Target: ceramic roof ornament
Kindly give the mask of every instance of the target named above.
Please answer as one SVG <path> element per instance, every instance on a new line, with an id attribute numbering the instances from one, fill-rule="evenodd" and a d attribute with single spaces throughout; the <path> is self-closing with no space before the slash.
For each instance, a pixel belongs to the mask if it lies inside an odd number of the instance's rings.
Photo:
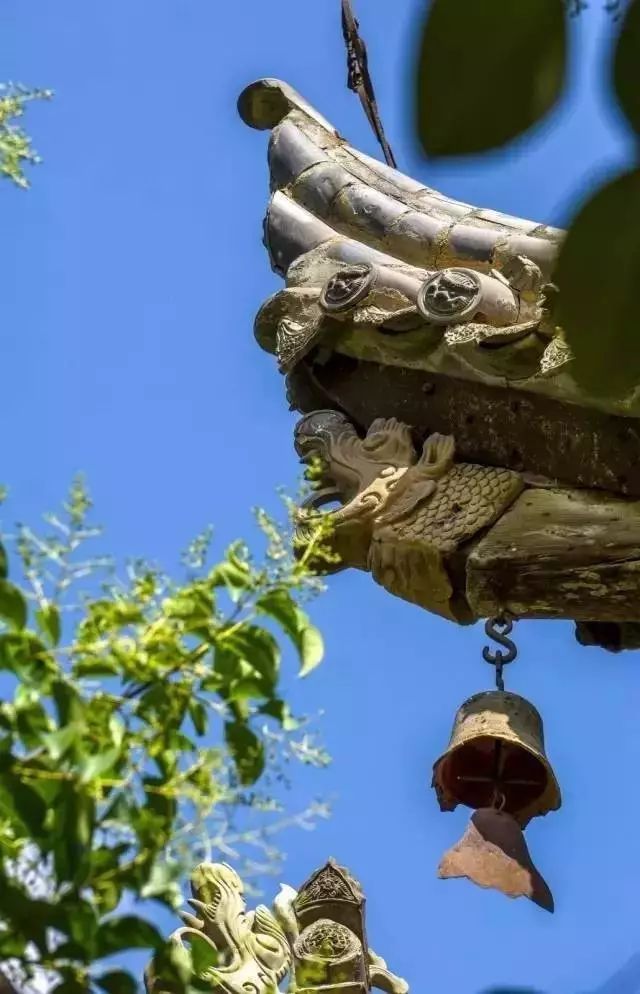
<path id="1" fill-rule="evenodd" d="M 284 82 L 268 78 L 249 85 L 238 100 L 241 117 L 252 127 L 269 131 L 270 198 L 263 236 L 272 266 L 286 284 L 259 309 L 254 332 L 260 345 L 276 356 L 291 406 L 305 415 L 295 434 L 301 458 L 322 457 L 325 469 L 321 492 L 341 499 L 342 509 L 334 513 L 340 566 L 368 569 L 389 591 L 461 623 L 494 616 L 572 618 L 579 622 L 579 640 L 613 649 L 639 646 L 640 545 L 640 398 L 591 397 L 573 380 L 571 355 L 554 320 L 554 266 L 564 233 L 556 228 L 455 201 L 350 146 L 331 125 Z"/>
<path id="2" fill-rule="evenodd" d="M 366 994 L 374 988 L 393 994 L 408 994 L 408 984 L 388 970 L 385 961 L 369 948 L 366 936 L 364 913 L 365 899 L 360 885 L 345 868 L 330 860 L 297 891 L 286 884 L 282 885 L 271 910 L 261 904 L 253 911 L 247 911 L 242 881 L 233 868 L 223 863 L 201 863 L 191 875 L 192 898 L 189 903 L 195 913 L 181 912 L 185 924 L 171 935 L 169 942 L 175 951 L 193 962 L 198 978 L 219 994 L 276 994 L 283 989 L 293 994 Z M 171 986 L 161 969 L 152 963 L 145 973 L 146 994 L 171 994 Z"/>

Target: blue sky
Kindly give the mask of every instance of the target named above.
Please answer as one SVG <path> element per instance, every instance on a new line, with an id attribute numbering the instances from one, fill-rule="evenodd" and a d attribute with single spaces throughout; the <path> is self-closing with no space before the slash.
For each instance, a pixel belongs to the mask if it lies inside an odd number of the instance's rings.
<path id="1" fill-rule="evenodd" d="M 85 471 L 114 554 L 148 556 L 172 567 L 182 546 L 207 522 L 214 522 L 220 544 L 251 531 L 251 505 L 276 506 L 276 487 L 295 487 L 297 468 L 290 438 L 293 422 L 274 363 L 253 343 L 252 321 L 259 304 L 278 286 L 261 245 L 261 222 L 267 199 L 266 138 L 242 125 L 235 111 L 236 96 L 249 81 L 265 75 L 287 79 L 363 151 L 378 154 L 357 101 L 346 89 L 337 0 L 246 0 L 242 5 L 211 0 L 3 0 L 0 10 L 0 77 L 54 88 L 56 100 L 30 112 L 29 126 L 46 163 L 35 171 L 30 194 L 1 186 L 3 480 L 10 484 L 16 514 L 30 522 L 59 501 L 75 471 Z M 519 661 L 507 671 L 508 687 L 531 698 L 544 714 L 549 751 L 563 789 L 564 808 L 528 828 L 529 847 L 556 896 L 556 916 L 458 881 L 440 882 L 435 874 L 440 855 L 462 832 L 469 813 L 440 814 L 429 786 L 431 764 L 446 743 L 455 710 L 465 696 L 490 685 L 491 672 L 481 660 L 482 628 L 457 629 L 387 595 L 363 575 L 336 576 L 313 614 L 327 636 L 327 662 L 308 682 L 289 681 L 298 708 L 324 711 L 324 740 L 335 758 L 331 770 L 312 779 L 314 791 L 337 797 L 334 817 L 313 833 L 289 833 L 286 878 L 295 886 L 331 854 L 349 865 L 368 890 L 370 942 L 418 990 L 474 994 L 494 982 L 529 985 L 553 994 L 594 991 L 640 950 L 637 908 L 640 734 L 640 669 L 635 653 L 616 657 L 576 646 L 569 623 L 523 623 L 518 626 Z M 562 107 L 534 135 L 496 156 L 434 166 L 421 159 L 412 135 L 409 88 L 420 1 L 360 0 L 359 9 L 387 132 L 402 169 L 454 197 L 551 223 L 562 223 L 597 178 L 622 168 L 632 148 L 622 123 L 608 104 L 602 80 L 603 53 L 612 30 L 597 1 L 575 25 L 572 88 Z M 311 781 L 302 776 L 291 795 L 292 808 L 305 804 Z M 638 979 L 606 994 L 631 994 L 640 984 Z"/>

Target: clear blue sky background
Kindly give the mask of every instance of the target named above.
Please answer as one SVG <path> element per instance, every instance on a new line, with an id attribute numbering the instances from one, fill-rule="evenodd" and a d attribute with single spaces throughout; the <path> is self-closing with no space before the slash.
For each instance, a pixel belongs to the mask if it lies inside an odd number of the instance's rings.
<path id="1" fill-rule="evenodd" d="M 278 286 L 261 245 L 261 222 L 267 199 L 266 138 L 242 126 L 234 105 L 242 86 L 262 75 L 279 76 L 293 84 L 361 149 L 377 154 L 357 101 L 346 89 L 337 0 L 108 0 L 3 0 L 0 9 L 0 77 L 55 88 L 55 102 L 30 112 L 29 126 L 45 159 L 29 195 L 1 186 L 2 479 L 10 484 L 17 515 L 30 521 L 58 502 L 75 470 L 85 470 L 116 555 L 143 555 L 173 565 L 179 550 L 207 521 L 215 522 L 219 543 L 250 533 L 252 504 L 274 505 L 277 485 L 295 486 L 297 469 L 283 387 L 272 360 L 254 346 L 251 323 L 260 302 Z M 438 857 L 462 832 L 469 813 L 440 814 L 429 786 L 431 764 L 446 742 L 455 709 L 467 695 L 490 685 L 491 671 L 481 662 L 482 628 L 459 630 L 387 595 L 364 575 L 337 576 L 314 612 L 327 637 L 327 662 L 308 682 L 289 681 L 298 708 L 325 711 L 324 734 L 335 765 L 313 779 L 313 790 L 338 796 L 333 819 L 313 833 L 287 834 L 287 880 L 296 885 L 331 854 L 348 864 L 367 886 L 371 943 L 419 991 L 473 994 L 496 982 L 535 986 L 552 994 L 593 991 L 640 950 L 638 906 L 640 794 L 640 666 L 636 653 L 617 657 L 576 646 L 570 624 L 520 623 L 520 661 L 508 671 L 508 686 L 532 698 L 545 716 L 548 747 L 565 794 L 562 811 L 530 825 L 529 844 L 556 897 L 556 916 L 463 883 L 436 880 Z M 612 29 L 597 0 L 576 25 L 571 94 L 543 129 L 501 155 L 435 167 L 422 161 L 412 137 L 409 94 L 412 53 L 423 0 L 360 0 L 359 7 L 388 133 L 403 170 L 457 198 L 559 224 L 597 177 L 622 167 L 631 149 L 623 124 L 608 106 L 602 82 L 602 56 Z M 303 805 L 312 781 L 301 777 L 291 796 L 291 807 Z M 640 991 L 640 966 L 629 985 L 618 983 L 606 994 Z"/>

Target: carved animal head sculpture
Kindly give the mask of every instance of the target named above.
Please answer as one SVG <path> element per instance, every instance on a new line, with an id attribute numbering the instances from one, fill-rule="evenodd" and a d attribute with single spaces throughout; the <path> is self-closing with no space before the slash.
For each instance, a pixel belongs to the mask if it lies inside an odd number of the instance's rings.
<path id="1" fill-rule="evenodd" d="M 360 439 L 353 426 L 333 412 L 317 412 L 302 419 L 296 430 L 296 449 L 303 459 L 320 456 L 326 469 L 317 494 L 309 501 L 312 507 L 337 496 L 345 500 L 342 509 L 331 513 L 331 543 L 340 565 L 370 570 L 375 580 L 395 594 L 460 623 L 475 620 L 472 608 L 451 580 L 449 564 L 459 548 L 492 523 L 506 510 L 524 488 L 520 476 L 508 470 L 454 463 L 455 445 L 451 436 L 432 435 L 417 454 L 408 428 L 393 419 L 374 421 L 364 439 Z M 332 479 L 335 488 L 323 486 Z"/>

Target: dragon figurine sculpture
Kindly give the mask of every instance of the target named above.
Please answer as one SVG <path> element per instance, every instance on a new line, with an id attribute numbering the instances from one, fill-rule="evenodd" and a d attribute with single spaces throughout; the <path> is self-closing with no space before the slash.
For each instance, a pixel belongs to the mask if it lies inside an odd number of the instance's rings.
<path id="1" fill-rule="evenodd" d="M 361 887 L 346 869 L 332 860 L 311 876 L 298 892 L 283 884 L 270 912 L 263 904 L 247 913 L 242 882 L 236 872 L 225 863 L 203 863 L 196 867 L 191 878 L 192 899 L 188 902 L 196 913 L 181 912 L 185 925 L 174 932 L 168 941 L 180 950 L 192 947 L 194 965 L 206 963 L 196 971 L 200 981 L 221 994 L 276 994 L 282 981 L 289 974 L 289 994 L 367 994 L 374 987 L 390 994 L 409 994 L 406 982 L 389 971 L 384 960 L 372 951 L 367 944 L 364 915 L 365 900 Z M 145 973 L 146 994 L 171 994 L 171 987 L 152 963 Z"/>
<path id="2" fill-rule="evenodd" d="M 285 83 L 268 78 L 247 86 L 239 98 L 239 114 L 252 128 L 270 129 L 269 164 L 272 191 L 263 234 L 272 267 L 287 283 L 260 307 L 254 330 L 260 346 L 274 355 L 285 378 L 290 406 L 304 415 L 296 430 L 296 446 L 303 459 L 320 456 L 325 468 L 320 488 L 306 513 L 333 513 L 338 567 L 367 569 L 391 592 L 461 624 L 507 612 L 515 617 L 576 619 L 579 641 L 615 649 L 640 646 L 640 388 L 626 398 L 590 395 L 572 376 L 572 356 L 553 315 L 559 290 L 552 281 L 562 230 L 455 201 L 351 147 L 326 120 Z M 339 512 L 321 511 L 324 499 L 344 502 Z"/>
<path id="3" fill-rule="evenodd" d="M 201 971 L 200 978 L 211 983 L 212 989 L 227 994 L 275 994 L 281 981 L 290 970 L 291 953 L 285 933 L 276 918 L 266 906 L 260 905 L 252 912 L 247 912 L 242 881 L 231 867 L 223 863 L 202 863 L 197 866 L 191 876 L 192 897 L 188 902 L 196 913 L 181 912 L 185 924 L 171 935 L 169 942 L 178 948 L 197 947 L 194 958 L 210 963 Z M 170 994 L 170 990 L 152 962 L 145 975 L 146 994 Z"/>

